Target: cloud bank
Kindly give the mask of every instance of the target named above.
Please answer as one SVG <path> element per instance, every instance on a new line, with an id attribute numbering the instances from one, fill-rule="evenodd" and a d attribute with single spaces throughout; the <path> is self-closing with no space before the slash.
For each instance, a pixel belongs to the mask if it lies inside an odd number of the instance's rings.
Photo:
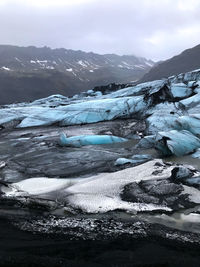
<path id="1" fill-rule="evenodd" d="M 107 53 L 128 54 L 132 54 L 158 60 L 167 59 L 183 50 L 196 45 L 200 43 L 200 0 L 194 0 L 110 0 L 6 0 L 0 0 L 0 22 L 1 28 L 0 43 L 26 46 L 30 45 L 41 46 L 49 46 L 53 48 L 58 48 L 62 47 L 77 50 L 91 51 L 103 54 Z"/>

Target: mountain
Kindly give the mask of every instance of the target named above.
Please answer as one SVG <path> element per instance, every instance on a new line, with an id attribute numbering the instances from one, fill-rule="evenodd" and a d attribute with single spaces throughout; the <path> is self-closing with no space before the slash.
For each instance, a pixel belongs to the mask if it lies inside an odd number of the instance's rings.
<path id="1" fill-rule="evenodd" d="M 68 96 L 90 89 L 96 86 L 112 83 L 132 83 L 139 79 L 154 65 L 153 61 L 131 55 L 126 55 L 122 56 L 111 54 L 99 55 L 92 52 L 88 53 L 81 51 L 68 50 L 63 48 L 57 49 L 52 49 L 48 47 L 39 48 L 32 46 L 26 47 L 22 47 L 6 45 L 0 45 L 0 104 L 10 103 L 24 101 L 30 101 L 39 98 L 45 97 L 52 94 L 62 94 Z"/>
<path id="2" fill-rule="evenodd" d="M 176 75 L 182 73 L 183 73 L 194 70 L 195 69 L 199 69 L 200 67 L 200 45 L 198 45 L 190 49 L 188 49 L 182 52 L 182 53 L 167 60 L 159 63 L 155 65 L 152 69 L 150 69 L 148 73 L 147 72 L 139 82 L 143 82 L 155 80 L 163 78 L 166 78 L 172 75 Z"/>

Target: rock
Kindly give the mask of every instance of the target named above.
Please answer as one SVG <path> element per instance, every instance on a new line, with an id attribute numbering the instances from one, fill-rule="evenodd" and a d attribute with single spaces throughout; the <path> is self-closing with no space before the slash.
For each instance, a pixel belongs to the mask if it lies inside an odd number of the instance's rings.
<path id="1" fill-rule="evenodd" d="M 162 103 L 169 100 L 172 100 L 167 82 L 166 80 L 161 80 L 159 84 L 151 88 L 147 91 L 146 90 L 144 98 L 148 103 L 149 101 L 150 106 L 154 106 L 158 104 Z"/>
<path id="2" fill-rule="evenodd" d="M 194 171 L 192 171 L 192 170 L 188 168 L 183 166 L 181 166 L 174 168 L 172 171 L 171 180 L 173 181 L 180 182 L 186 180 L 188 178 L 192 177 L 194 173 Z"/>
<path id="3" fill-rule="evenodd" d="M 124 189 L 121 195 L 122 199 L 126 201 L 132 202 L 143 203 L 152 203 L 158 205 L 165 206 L 170 208 L 173 210 L 179 210 L 180 208 L 181 207 L 188 208 L 193 206 L 193 203 L 189 200 L 188 195 L 184 193 L 184 188 L 183 186 L 179 184 L 179 185 L 172 182 L 167 179 L 168 180 L 156 180 L 142 181 L 138 183 L 132 183 L 124 187 Z"/>
<path id="4" fill-rule="evenodd" d="M 172 170 L 172 174 L 170 179 L 175 182 L 177 183 L 181 183 L 189 186 L 193 186 L 199 188 L 200 188 L 200 173 L 193 169 L 189 169 L 189 168 L 182 166 L 178 166 L 180 167 L 177 167 Z"/>
<path id="5" fill-rule="evenodd" d="M 53 126 L 51 127 L 41 127 L 13 130 L 11 132 L 5 131 L 1 133 L 0 152 L 0 161 L 6 162 L 6 166 L 0 169 L 0 177 L 7 181 L 16 182 L 27 178 L 28 177 L 75 177 L 102 172 L 114 171 L 116 169 L 113 165 L 113 162 L 120 157 L 126 157 L 132 155 L 135 151 L 134 147 L 135 141 L 123 142 L 118 144 L 116 143 L 108 145 L 90 146 L 84 146 L 79 148 L 69 147 L 62 147 L 57 145 L 57 141 L 59 138 L 59 126 Z M 61 129 L 69 135 L 79 136 L 81 133 L 85 135 L 89 134 L 94 135 L 98 134 L 105 129 L 115 134 L 125 134 L 123 129 L 119 128 L 122 126 L 126 129 L 126 123 L 130 123 L 128 121 L 120 122 L 117 121 L 113 122 L 104 122 L 92 125 L 77 126 L 73 126 Z"/>

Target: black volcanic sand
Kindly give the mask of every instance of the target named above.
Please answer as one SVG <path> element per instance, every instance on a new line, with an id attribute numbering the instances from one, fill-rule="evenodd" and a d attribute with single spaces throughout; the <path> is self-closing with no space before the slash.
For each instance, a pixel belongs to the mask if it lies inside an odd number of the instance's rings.
<path id="1" fill-rule="evenodd" d="M 199 247 L 180 245 L 173 241 L 167 241 L 158 237 L 133 239 L 126 236 L 118 238 L 113 238 L 109 240 L 100 240 L 96 241 L 90 240 L 69 240 L 68 235 L 60 235 L 38 234 L 19 230 L 19 229 L 12 225 L 5 219 L 0 219 L 0 266 L 85 266 L 168 266 L 199 266 L 200 258 Z"/>

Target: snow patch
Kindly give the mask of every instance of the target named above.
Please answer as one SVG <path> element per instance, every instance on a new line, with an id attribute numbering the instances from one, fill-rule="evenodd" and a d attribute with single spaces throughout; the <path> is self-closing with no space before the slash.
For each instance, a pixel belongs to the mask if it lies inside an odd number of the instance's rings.
<path id="1" fill-rule="evenodd" d="M 46 66 L 46 69 L 52 69 L 50 70 L 56 69 L 52 66 Z"/>
<path id="2" fill-rule="evenodd" d="M 19 62 L 21 62 L 21 60 L 16 57 L 14 58 Z"/>
<path id="3" fill-rule="evenodd" d="M 14 196 L 35 195 L 46 194 L 53 191 L 59 190 L 60 194 L 63 198 L 64 202 L 72 207 L 80 209 L 85 212 L 90 213 L 101 213 L 119 209 L 131 212 L 159 210 L 171 211 L 170 208 L 158 205 L 138 203 L 132 203 L 121 200 L 121 193 L 125 185 L 134 182 L 138 182 L 142 180 L 159 179 L 164 179 L 170 177 L 173 167 L 165 166 L 161 160 L 153 160 L 136 167 L 123 170 L 113 173 L 104 173 L 89 178 L 79 179 L 65 179 L 33 178 L 16 183 L 11 184 L 9 189 L 3 186 L 2 190 L 6 196 Z M 154 174 L 156 170 L 158 174 Z M 161 164 L 155 164 L 159 162 Z"/>
<path id="4" fill-rule="evenodd" d="M 88 64 L 86 64 L 86 62 L 82 60 L 80 60 L 78 61 L 78 64 L 80 64 L 82 67 L 88 67 Z M 88 62 L 87 62 L 88 63 Z"/>
<path id="5" fill-rule="evenodd" d="M 145 62 L 145 64 L 151 67 L 155 66 L 154 65 L 154 64 L 147 62 Z"/>
<path id="6" fill-rule="evenodd" d="M 3 67 L 0 68 L 7 71 L 8 71 L 12 70 L 11 69 L 7 67 L 3 66 Z"/>

